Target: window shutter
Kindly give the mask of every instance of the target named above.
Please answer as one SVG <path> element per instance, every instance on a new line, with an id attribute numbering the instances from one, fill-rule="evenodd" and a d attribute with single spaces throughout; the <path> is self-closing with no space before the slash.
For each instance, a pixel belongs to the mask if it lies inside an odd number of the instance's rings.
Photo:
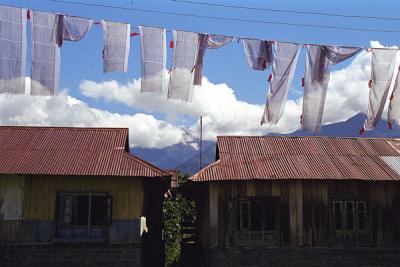
<path id="1" fill-rule="evenodd" d="M 238 201 L 236 200 L 232 200 L 227 202 L 228 206 L 228 219 L 229 217 L 228 226 L 228 230 L 231 231 L 236 231 L 238 228 L 238 219 L 239 219 L 237 215 L 238 207 Z"/>
<path id="2" fill-rule="evenodd" d="M 59 236 L 59 232 L 62 220 L 62 212 L 61 197 L 58 193 L 56 196 L 56 206 L 55 204 L 56 210 L 55 209 L 56 218 L 55 233 L 54 233 L 57 238 Z"/>
<path id="3" fill-rule="evenodd" d="M 108 225 L 111 225 L 112 223 L 112 196 L 107 196 L 106 201 L 107 208 L 106 209 L 107 214 L 106 215 L 106 221 Z"/>
<path id="4" fill-rule="evenodd" d="M 227 227 L 228 229 L 227 234 L 228 236 L 229 237 L 225 238 L 226 246 L 231 246 L 235 244 L 235 235 L 238 228 L 238 221 L 239 219 L 237 215 L 238 213 L 238 201 L 236 200 L 227 201 L 228 220 L 228 224 Z"/>

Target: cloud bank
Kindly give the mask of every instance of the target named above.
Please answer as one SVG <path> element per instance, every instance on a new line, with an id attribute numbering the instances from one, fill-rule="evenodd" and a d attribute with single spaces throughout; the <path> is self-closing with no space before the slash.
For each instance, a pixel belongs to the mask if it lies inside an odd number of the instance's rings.
<path id="1" fill-rule="evenodd" d="M 216 135 L 263 135 L 270 132 L 281 133 L 288 133 L 300 129 L 299 120 L 302 108 L 302 97 L 287 102 L 283 116 L 277 125 L 269 128 L 264 126 L 259 126 L 264 107 L 264 99 L 260 100 L 260 104 L 251 104 L 237 99 L 234 90 L 225 84 L 214 84 L 204 77 L 202 86 L 194 88 L 192 102 L 186 103 L 166 99 L 166 89 L 161 93 L 140 93 L 140 79 L 134 79 L 124 85 L 115 81 L 96 82 L 87 80 L 82 81 L 79 87 L 81 93 L 85 96 L 103 101 L 122 104 L 140 109 L 144 112 L 131 115 L 114 113 L 104 110 L 93 108 L 84 102 L 70 96 L 64 91 L 56 97 L 45 97 L 5 95 L 0 95 L 0 125 L 40 125 L 102 127 L 130 127 L 130 144 L 135 146 L 160 148 L 182 142 L 195 146 L 194 140 L 198 135 L 198 123 L 192 123 L 203 115 L 203 137 L 207 140 L 215 140 Z M 364 51 L 355 57 L 347 67 L 331 72 L 323 120 L 324 124 L 342 121 L 360 112 L 367 113 L 369 89 L 367 83 L 370 78 L 370 65 L 371 53 Z M 165 114 L 165 118 L 161 120 L 154 117 L 153 112 Z M 372 47 L 383 47 L 377 42 L 371 42 Z M 193 119 L 185 121 L 188 116 Z"/>
<path id="2" fill-rule="evenodd" d="M 124 127 L 130 129 L 130 144 L 134 146 L 151 147 L 163 147 L 184 141 L 186 141 L 187 137 L 184 130 L 169 123 L 155 119 L 152 115 L 141 114 L 129 115 L 114 113 L 104 110 L 92 108 L 85 103 L 77 99 L 67 95 L 65 91 L 55 97 L 41 97 L 25 95 L 0 95 L 0 125 L 48 126 L 100 127 Z"/>

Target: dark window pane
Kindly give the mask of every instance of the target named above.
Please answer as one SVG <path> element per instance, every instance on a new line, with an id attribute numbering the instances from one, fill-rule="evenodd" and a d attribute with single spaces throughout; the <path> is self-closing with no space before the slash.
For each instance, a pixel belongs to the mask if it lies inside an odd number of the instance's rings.
<path id="1" fill-rule="evenodd" d="M 263 206 L 261 200 L 252 200 L 251 203 L 251 230 L 254 231 L 261 231 L 262 229 L 262 224 Z"/>
<path id="2" fill-rule="evenodd" d="M 341 203 L 339 202 L 334 202 L 333 209 L 334 209 L 334 213 L 335 229 L 337 230 L 341 230 L 342 228 L 342 214 Z"/>
<path id="3" fill-rule="evenodd" d="M 72 217 L 73 197 L 71 196 L 64 196 L 61 198 L 63 209 L 62 220 L 62 224 L 67 226 L 72 225 Z"/>
<path id="4" fill-rule="evenodd" d="M 241 230 L 248 230 L 250 225 L 249 226 L 249 221 L 250 211 L 249 202 L 241 202 L 240 205 L 240 210 Z"/>
<path id="5" fill-rule="evenodd" d="M 354 226 L 354 216 L 353 203 L 351 202 L 346 202 L 346 213 L 347 229 L 349 230 L 353 230 Z"/>
<path id="6" fill-rule="evenodd" d="M 92 196 L 91 199 L 91 225 L 94 226 L 101 226 L 105 225 L 106 219 L 106 197 L 104 196 Z"/>
<path id="7" fill-rule="evenodd" d="M 357 204 L 357 208 L 359 212 L 363 212 L 365 209 L 365 203 L 363 202 L 358 202 Z"/>
<path id="8" fill-rule="evenodd" d="M 273 231 L 275 230 L 276 220 L 276 202 L 272 200 L 268 200 L 266 201 L 265 214 L 265 229 L 268 231 Z"/>
<path id="9" fill-rule="evenodd" d="M 75 211 L 76 211 L 74 215 L 75 219 L 75 225 L 80 226 L 88 226 L 88 222 L 89 202 L 89 196 L 87 195 L 77 195 L 75 198 L 75 200 L 76 206 L 74 207 Z"/>
<path id="10" fill-rule="evenodd" d="M 366 213 L 365 202 L 358 202 L 357 205 L 358 224 L 358 229 L 361 230 L 365 230 L 366 228 L 366 221 L 365 223 L 366 217 Z"/>

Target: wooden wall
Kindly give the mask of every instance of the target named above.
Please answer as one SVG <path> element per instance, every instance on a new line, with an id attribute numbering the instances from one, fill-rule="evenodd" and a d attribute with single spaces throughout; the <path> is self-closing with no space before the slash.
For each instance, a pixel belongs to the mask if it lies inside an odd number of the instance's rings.
<path id="1" fill-rule="evenodd" d="M 198 184 L 199 191 L 198 206 L 202 208 L 198 213 L 200 224 L 200 233 L 207 234 L 208 238 L 201 241 L 203 247 L 228 247 L 233 246 L 233 238 L 230 233 L 238 230 L 237 219 L 237 209 L 231 207 L 237 205 L 237 199 L 241 197 L 264 196 L 275 196 L 280 198 L 279 225 L 279 246 L 298 246 L 327 247 L 336 246 L 331 236 L 331 221 L 329 209 L 331 201 L 336 198 L 362 199 L 367 201 L 370 222 L 368 226 L 371 236 L 369 246 L 381 247 L 394 246 L 400 246 L 400 196 L 400 183 L 383 181 L 379 182 L 361 181 L 318 181 L 314 180 L 296 181 L 288 181 L 277 180 L 273 181 L 236 181 L 214 182 Z M 206 190 L 200 189 L 206 185 Z M 205 195 L 209 199 L 204 199 Z"/>
<path id="2" fill-rule="evenodd" d="M 54 220 L 55 216 L 55 212 L 56 196 L 57 192 L 104 192 L 110 194 L 113 199 L 112 215 L 114 220 L 129 219 L 138 219 L 143 213 L 143 197 L 144 195 L 142 182 L 140 178 L 126 177 L 108 177 L 70 176 L 27 176 L 25 182 L 24 215 L 24 219 L 43 220 Z"/>
<path id="3" fill-rule="evenodd" d="M 18 220 L 22 215 L 23 194 L 24 186 L 24 177 L 16 175 L 0 175 L 0 214 L 4 215 L 5 219 L 9 219 Z"/>
<path id="4" fill-rule="evenodd" d="M 0 241 L 12 242 L 13 241 L 19 240 L 22 234 L 22 222 L 23 202 L 24 194 L 23 196 L 24 184 L 24 176 L 12 175 L 0 175 Z"/>

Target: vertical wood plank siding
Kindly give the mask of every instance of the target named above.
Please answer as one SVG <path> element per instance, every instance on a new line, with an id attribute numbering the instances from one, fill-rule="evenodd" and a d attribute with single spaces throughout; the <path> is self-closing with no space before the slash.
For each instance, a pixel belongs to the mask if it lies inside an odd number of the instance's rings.
<path id="1" fill-rule="evenodd" d="M 113 220 L 134 219 L 138 219 L 142 215 L 143 197 L 143 186 L 140 178 L 128 177 L 105 177 L 83 176 L 27 176 L 25 184 L 24 213 L 24 219 L 37 220 L 54 220 L 55 216 L 55 212 L 56 196 L 57 192 L 104 192 L 110 194 L 113 198 L 113 203 L 112 212 Z"/>
<path id="2" fill-rule="evenodd" d="M 327 247 L 336 246 L 331 236 L 333 230 L 331 214 L 330 212 L 332 199 L 361 199 L 367 202 L 367 215 L 369 219 L 368 228 L 371 236 L 367 238 L 368 246 L 379 247 L 387 247 L 400 246 L 400 198 L 400 184 L 395 182 L 361 181 L 315 181 L 308 180 L 298 181 L 294 180 L 290 181 L 276 180 L 272 181 L 235 181 L 213 182 L 206 183 L 207 189 L 202 188 L 198 203 L 200 230 L 201 236 L 205 235 L 209 238 L 202 237 L 202 247 L 215 247 L 217 242 L 218 247 L 229 247 L 234 246 L 232 232 L 238 230 L 237 198 L 251 196 L 261 197 L 272 196 L 280 196 L 279 215 L 279 240 L 280 246 L 292 246 Z M 367 244 L 358 244 L 359 247 Z"/>

